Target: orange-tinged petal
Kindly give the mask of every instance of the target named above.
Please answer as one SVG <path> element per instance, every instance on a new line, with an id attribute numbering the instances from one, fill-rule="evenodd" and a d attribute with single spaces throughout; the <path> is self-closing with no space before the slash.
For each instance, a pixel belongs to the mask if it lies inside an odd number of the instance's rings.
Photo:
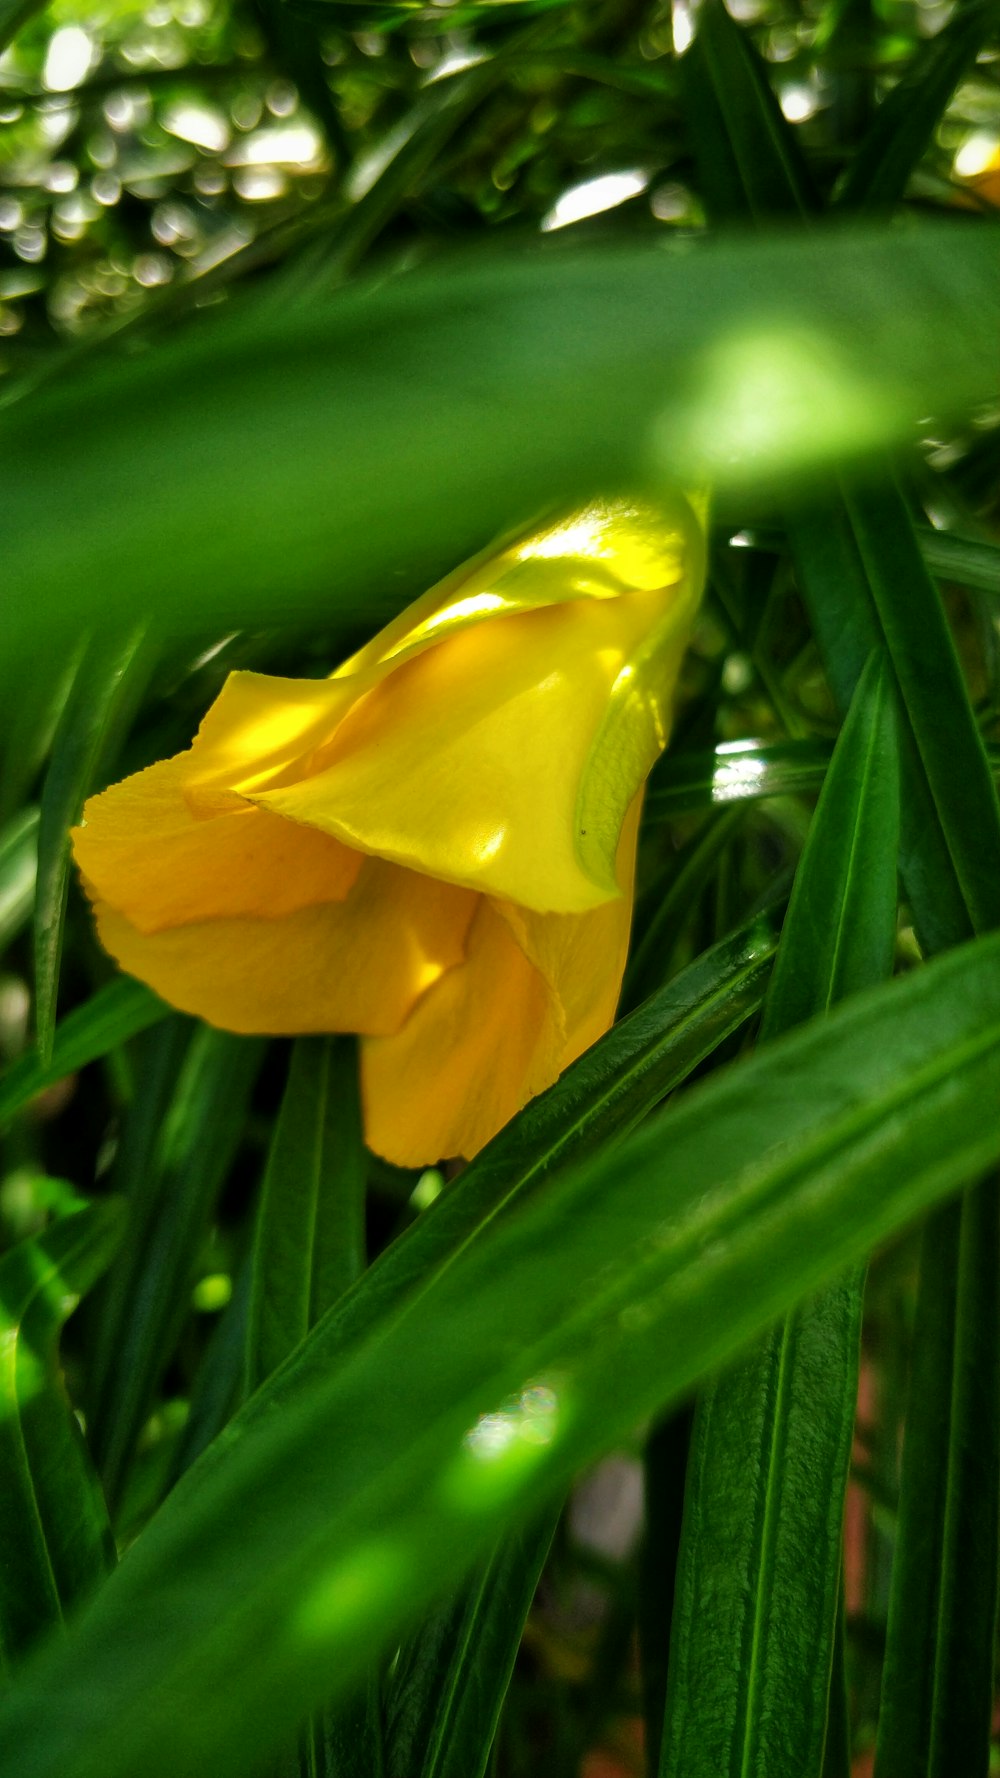
<path id="1" fill-rule="evenodd" d="M 194 815 L 187 792 L 192 779 L 192 752 L 158 763 L 87 801 L 84 824 L 73 831 L 74 854 L 93 898 L 108 901 L 141 932 L 151 933 L 165 927 L 223 917 L 252 916 L 270 920 L 314 904 L 345 899 L 361 868 L 361 856 L 327 834 L 286 821 L 242 801 L 214 815 Z"/>
<path id="2" fill-rule="evenodd" d="M 403 1166 L 430 1164 L 443 1156 L 475 1154 L 526 1101 L 554 1078 L 563 1041 L 560 1023 L 544 981 L 522 952 L 506 922 L 486 898 L 477 901 L 464 967 L 444 976 L 419 1002 L 395 1036 L 366 1039 L 362 1045 L 362 1083 L 366 1139 L 375 1151 Z"/>
<path id="3" fill-rule="evenodd" d="M 637 795 L 626 819 L 619 846 L 617 872 L 623 895 L 581 915 L 543 914 L 502 901 L 495 904 L 518 941 L 519 946 L 545 982 L 558 1013 L 562 1044 L 552 1079 L 609 1029 L 614 1018 L 627 957 L 632 911 L 632 894 L 642 797 Z"/>
<path id="4" fill-rule="evenodd" d="M 619 851 L 618 872 L 625 895 L 583 914 L 542 914 L 482 897 L 470 930 L 465 966 L 442 978 L 421 1000 L 397 1035 L 367 1041 L 361 1046 L 366 1138 L 375 1150 L 400 1165 L 424 1165 L 449 1155 L 473 1156 L 534 1095 L 543 1090 L 612 1024 L 627 952 L 641 796 L 636 798 L 627 818 Z"/>
<path id="5" fill-rule="evenodd" d="M 104 900 L 94 903 L 100 941 L 125 970 L 139 977 L 171 1004 L 230 1031 L 276 1034 L 341 1031 L 388 1034 L 397 1030 L 423 994 L 463 960 L 466 935 L 475 907 L 475 897 L 466 891 L 376 860 L 365 860 L 354 889 L 345 901 L 300 908 L 277 919 L 223 918 L 144 934 Z"/>

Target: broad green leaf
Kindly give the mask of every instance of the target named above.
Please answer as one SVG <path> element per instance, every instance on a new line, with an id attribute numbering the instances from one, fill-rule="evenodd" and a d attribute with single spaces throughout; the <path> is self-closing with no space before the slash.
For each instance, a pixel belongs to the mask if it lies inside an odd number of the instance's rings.
<path id="1" fill-rule="evenodd" d="M 905 979 L 852 1000 L 688 1093 L 624 1140 L 551 1180 L 510 1214 L 490 1217 L 432 1280 L 345 1349 L 335 1308 L 181 1481 L 69 1636 L 38 1657 L 0 1708 L 1 1778 L 205 1778 L 247 1778 L 331 1682 L 344 1689 L 422 1608 L 489 1548 L 503 1527 L 525 1517 L 642 1416 L 676 1399 L 792 1305 L 1000 1155 L 1000 938 L 987 938 L 950 952 Z"/>
<path id="2" fill-rule="evenodd" d="M 144 685 L 151 658 L 146 642 L 146 623 L 142 622 L 124 634 L 96 634 L 89 639 L 72 684 L 56 733 L 42 792 L 38 836 L 38 863 L 35 908 L 35 1017 L 39 1053 L 45 1062 L 50 1059 L 54 1037 L 63 927 L 70 872 L 70 826 L 79 819 L 86 795 L 91 791 L 102 760 L 118 741 Z"/>
<path id="3" fill-rule="evenodd" d="M 8 821 L 0 832 L 0 953 L 17 936 L 29 919 L 34 901 L 37 865 L 38 811 L 36 807 L 27 807 Z"/>
<path id="4" fill-rule="evenodd" d="M 93 353 L 0 414 L 5 463 L 6 669 L 12 675 L 30 650 L 82 631 L 96 607 L 111 621 L 134 617 L 136 599 L 168 629 L 194 631 L 280 621 L 375 622 L 501 530 L 551 504 L 666 476 L 688 487 L 702 465 L 720 493 L 777 477 L 784 492 L 823 463 L 908 437 L 920 416 L 994 398 L 1000 389 L 995 341 L 1000 315 L 1000 229 L 975 223 L 894 234 L 843 229 L 827 236 L 595 249 L 551 248 L 449 263 L 279 313 L 235 306 L 125 359 Z"/>
<path id="5" fill-rule="evenodd" d="M 178 1041 L 169 1029 L 160 1048 L 161 1067 L 141 1079 L 131 1114 L 139 1133 L 131 1143 L 128 1127 L 122 1137 L 123 1161 L 116 1183 L 127 1195 L 128 1221 L 122 1252 L 108 1279 L 93 1366 L 90 1421 L 92 1445 L 112 1507 L 118 1502 L 133 1448 L 188 1311 L 198 1246 L 242 1135 L 247 1105 L 264 1049 L 263 1040 L 240 1038 L 202 1027 L 195 1030 L 176 1080 Z"/>
<path id="6" fill-rule="evenodd" d="M 672 1633 L 660 1772 L 694 1778 L 789 1771 L 801 1778 L 821 1778 L 841 1563 L 843 1508 L 855 1413 L 863 1279 L 855 1269 L 781 1322 L 732 1369 L 708 1384 L 695 1413 Z M 891 975 L 896 925 L 896 867 L 899 803 L 894 714 L 886 673 L 874 656 L 861 680 L 833 757 L 794 884 L 762 1021 L 761 1039 L 772 1039 L 848 995 Z"/>
<path id="7" fill-rule="evenodd" d="M 94 1591 L 114 1562 L 114 1548 L 104 1502 L 58 1369 L 57 1342 L 62 1324 L 111 1259 L 122 1234 L 121 1204 L 111 1199 L 64 1216 L 40 1235 L 17 1244 L 0 1262 L 0 1480 L 4 1508 L 0 1518 L 0 1664 L 7 1669 L 19 1662 L 33 1643 L 63 1621 L 69 1610 Z"/>
<path id="8" fill-rule="evenodd" d="M 143 984 L 121 976 L 100 990 L 57 1024 L 50 1061 L 44 1062 L 37 1050 L 29 1051 L 0 1076 L 0 1127 L 47 1087 L 105 1056 L 132 1037 L 167 1017 L 170 1009 Z"/>
<path id="9" fill-rule="evenodd" d="M 846 1628 L 842 1586 L 835 1629 L 829 1703 L 823 1759 L 822 1778 L 851 1778 L 851 1731 L 846 1663 Z"/>
<path id="10" fill-rule="evenodd" d="M 287 1357 L 318 1319 L 360 1275 L 365 1265 L 365 1191 L 367 1172 L 362 1139 L 356 1051 L 354 1039 L 302 1037 L 292 1047 L 288 1078 L 269 1153 L 256 1230 L 246 1349 L 246 1380 L 249 1393 Z"/>
<path id="11" fill-rule="evenodd" d="M 927 43 L 881 103 L 840 187 L 837 202 L 842 206 L 870 211 L 893 206 L 903 199 L 908 181 L 930 144 L 956 86 L 996 29 L 996 9 L 991 0 L 963 0 L 943 29 Z"/>

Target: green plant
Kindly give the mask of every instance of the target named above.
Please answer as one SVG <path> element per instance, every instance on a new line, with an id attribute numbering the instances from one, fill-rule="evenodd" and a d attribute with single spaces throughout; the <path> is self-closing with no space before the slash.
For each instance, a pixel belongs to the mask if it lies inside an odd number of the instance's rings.
<path id="1" fill-rule="evenodd" d="M 1000 1392 L 997 1280 L 1000 1071 L 999 227 L 990 217 L 990 140 L 1000 138 L 996 8 L 773 2 L 740 24 L 715 0 L 669 18 L 658 3 L 240 4 L 74 12 L 8 6 L 2 100 L 11 115 L 0 210 L 5 590 L 0 798 L 1 1373 L 0 1778 L 432 1778 L 643 1770 L 670 1778 L 847 1778 L 969 1778 L 993 1770 Z M 351 1040 L 235 1038 L 176 1015 L 101 955 L 69 869 L 68 830 L 91 790 L 184 746 L 233 666 L 318 678 L 449 567 L 513 528 L 594 493 L 710 484 L 716 525 L 705 606 L 682 675 L 674 737 L 646 795 L 633 947 L 620 1022 L 456 1176 L 391 1168 L 364 1151 Z M 593 1488 L 643 1469 L 643 1542 L 594 1529 Z"/>

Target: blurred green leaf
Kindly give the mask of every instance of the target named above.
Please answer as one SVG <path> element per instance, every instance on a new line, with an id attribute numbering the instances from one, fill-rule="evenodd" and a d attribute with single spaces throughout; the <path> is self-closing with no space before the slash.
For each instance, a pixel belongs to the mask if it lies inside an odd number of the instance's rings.
<path id="1" fill-rule="evenodd" d="M 121 976 L 96 993 L 57 1024 L 50 1061 L 44 1062 L 36 1050 L 27 1052 L 0 1075 L 0 1128 L 42 1091 L 106 1055 L 137 1034 L 167 1017 L 169 1008 L 143 984 Z"/>
<path id="2" fill-rule="evenodd" d="M 0 1660 L 7 1669 L 21 1660 L 30 1646 L 64 1620 L 69 1609 L 91 1594 L 114 1562 L 115 1554 L 105 1504 L 59 1371 L 56 1342 L 63 1323 L 108 1264 L 122 1236 L 122 1205 L 113 1199 L 61 1218 L 42 1234 L 19 1244 L 0 1260 L 0 1345 L 4 1354 L 0 1382 L 0 1479 L 4 1506 L 0 1519 Z"/>
<path id="3" fill-rule="evenodd" d="M 903 198 L 909 179 L 928 147 L 957 84 L 995 30 L 997 15 L 993 0 L 962 0 L 943 29 L 924 46 L 880 105 L 839 190 L 837 202 L 845 207 L 870 211 L 893 206 Z"/>
<path id="4" fill-rule="evenodd" d="M 724 1771 L 764 1773 L 782 1769 L 805 1778 L 821 1778 L 842 1551 L 843 1507 L 855 1417 L 863 1278 L 854 1270 L 776 1326 L 736 1367 L 709 1383 L 695 1410 L 670 1657 L 661 1771 L 711 1778 Z M 886 671 L 874 656 L 858 686 L 830 766 L 796 877 L 767 998 L 760 1037 L 771 1038 L 891 974 L 896 926 L 896 858 L 899 822 L 898 766 L 892 696 Z"/>
<path id="5" fill-rule="evenodd" d="M 680 63 L 690 134 L 714 215 L 719 221 L 748 218 L 771 223 L 785 212 L 806 219 L 816 214 L 820 205 L 794 132 L 788 127 L 762 61 L 747 32 L 736 25 L 721 0 L 702 0 L 692 11 L 693 39 L 685 50 Z"/>
<path id="6" fill-rule="evenodd" d="M 39 816 L 37 807 L 28 806 L 8 821 L 0 832 L 0 952 L 17 936 L 29 919 L 34 902 L 37 866 L 37 852 Z"/>
<path id="7" fill-rule="evenodd" d="M 772 741 L 749 739 L 724 743 L 700 753 L 669 753 L 654 775 L 644 803 L 644 822 L 654 824 L 709 807 L 794 795 L 813 795 L 820 792 L 831 755 L 832 743 L 812 738 Z M 993 744 L 985 749 L 994 782 L 1000 782 L 1000 746 Z"/>
<path id="8" fill-rule="evenodd" d="M 991 399 L 1000 388 L 995 340 L 1000 314 L 1000 228 L 966 223 L 894 234 L 839 230 L 829 236 L 588 250 L 559 245 L 411 274 L 289 313 L 211 315 L 131 359 L 84 362 L 0 415 L 0 440 L 6 456 L 7 672 L 44 638 L 75 636 L 97 604 L 110 621 L 142 603 L 169 628 L 379 619 L 506 526 L 605 486 L 711 478 L 720 494 L 778 476 L 784 490 L 825 462 L 907 437 L 919 416 Z"/>
<path id="9" fill-rule="evenodd" d="M 152 663 L 144 620 L 124 635 L 97 633 L 90 637 L 73 680 L 56 732 L 42 791 L 38 835 L 38 862 L 35 908 L 35 1013 L 38 1049 L 43 1061 L 50 1060 L 54 1038 L 63 928 L 71 865 L 70 828 L 79 818 L 85 798 L 92 789 L 103 758 L 114 748 L 134 710 Z"/>
<path id="10" fill-rule="evenodd" d="M 345 1349 L 334 1309 L 183 1479 L 69 1637 L 28 1668 L 0 1710 L 2 1778 L 135 1778 L 244 1778 L 335 1678 L 342 1687 L 498 1535 L 651 1410 L 678 1396 L 799 1299 L 1000 1154 L 1000 938 L 986 938 L 952 952 L 899 982 L 856 998 L 696 1089 L 626 1139 L 552 1181 L 511 1215 L 493 1215 L 429 1284 Z"/>
<path id="11" fill-rule="evenodd" d="M 976 588 L 1000 597 L 1000 547 L 981 540 L 957 536 L 918 526 L 917 533 L 925 560 L 932 571 L 966 586 Z"/>
<path id="12" fill-rule="evenodd" d="M 22 26 L 43 8 L 43 0 L 0 0 L 0 51 L 6 50 Z"/>

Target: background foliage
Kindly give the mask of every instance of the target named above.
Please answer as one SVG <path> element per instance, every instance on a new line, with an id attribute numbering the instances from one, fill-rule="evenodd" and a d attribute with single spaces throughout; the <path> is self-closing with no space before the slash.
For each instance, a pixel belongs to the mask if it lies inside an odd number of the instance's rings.
<path id="1" fill-rule="evenodd" d="M 102 0 L 0 0 L 0 410 L 5 588 L 0 789 L 0 1471 L 1 1778 L 612 1778 L 647 1771 L 665 1778 L 975 1778 L 1000 1766 L 994 1723 L 1000 1396 L 997 1163 L 1000 1158 L 1000 624 L 1000 19 L 991 0 L 741 0 L 738 6 L 548 0 Z M 65 834 L 89 790 L 184 745 L 232 666 L 319 675 L 435 577 L 504 530 L 584 494 L 669 480 L 712 485 L 716 524 L 709 589 L 682 683 L 675 735 L 646 798 L 635 934 L 619 1025 L 457 1177 L 396 1171 L 364 1151 L 350 1040 L 249 1041 L 197 1027 L 110 970 L 69 873 Z"/>

